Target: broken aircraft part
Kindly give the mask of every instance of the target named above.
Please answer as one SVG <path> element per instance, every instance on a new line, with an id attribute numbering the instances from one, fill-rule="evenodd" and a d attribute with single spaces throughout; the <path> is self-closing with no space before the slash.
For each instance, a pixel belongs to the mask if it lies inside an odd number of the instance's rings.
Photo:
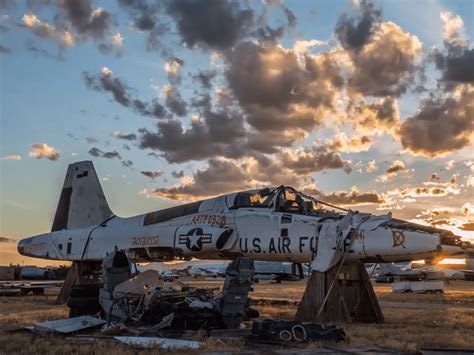
<path id="1" fill-rule="evenodd" d="M 137 327 L 147 332 L 152 332 L 165 327 L 176 329 L 211 329 L 238 328 L 243 320 L 252 317 L 259 315 L 248 306 L 248 295 L 253 275 L 253 261 L 246 258 L 237 258 L 227 269 L 225 282 L 221 295 L 215 296 L 212 289 L 195 288 L 176 281 L 164 282 L 156 271 L 148 270 L 129 279 L 130 265 L 127 260 L 127 256 L 122 251 L 114 251 L 103 262 L 103 276 L 104 286 L 100 290 L 100 302 L 108 320 L 123 324 L 128 327 Z"/>

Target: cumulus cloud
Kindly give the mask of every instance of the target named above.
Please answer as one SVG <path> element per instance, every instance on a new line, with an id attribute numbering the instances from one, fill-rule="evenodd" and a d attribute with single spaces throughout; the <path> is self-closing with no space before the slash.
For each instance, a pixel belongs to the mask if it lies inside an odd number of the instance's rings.
<path id="1" fill-rule="evenodd" d="M 311 149 L 298 149 L 291 152 L 283 152 L 277 155 L 282 164 L 283 165 L 297 174 L 306 174 L 314 172 L 317 172 L 329 169 L 337 169 L 342 168 L 348 175 L 352 170 L 349 161 L 342 159 L 341 156 L 328 148 L 324 146 L 315 146 Z"/>
<path id="2" fill-rule="evenodd" d="M 96 157 L 100 157 L 110 159 L 115 159 L 113 158 L 121 159 L 121 158 L 120 154 L 116 151 L 105 152 L 95 147 L 94 147 L 89 150 L 89 154 L 92 156 Z"/>
<path id="3" fill-rule="evenodd" d="M 360 13 L 353 17 L 343 14 L 339 19 L 335 31 L 337 37 L 344 48 L 351 50 L 359 50 L 367 43 L 381 22 L 381 11 L 375 8 L 374 5 L 366 1 L 361 1 L 359 9 Z"/>
<path id="4" fill-rule="evenodd" d="M 23 16 L 22 20 L 25 27 L 38 37 L 47 38 L 57 41 L 62 47 L 70 47 L 74 45 L 74 38 L 72 34 L 69 30 L 62 28 L 58 28 L 46 22 L 42 21 L 33 13 L 28 13 Z"/>
<path id="5" fill-rule="evenodd" d="M 415 154 L 432 157 L 453 152 L 471 144 L 474 134 L 474 108 L 472 104 L 474 101 L 474 88 L 467 86 L 460 86 L 452 92 L 448 93 L 445 97 L 431 98 L 424 100 L 421 107 L 415 115 L 408 118 L 402 123 L 400 131 L 401 142 L 403 147 Z"/>
<path id="6" fill-rule="evenodd" d="M 44 158 L 53 161 L 58 160 L 60 157 L 60 152 L 56 149 L 53 147 L 48 146 L 46 143 L 34 143 L 36 144 L 31 144 L 32 149 L 29 153 L 29 156 L 38 159 L 42 159 Z"/>
<path id="7" fill-rule="evenodd" d="M 182 59 L 175 57 L 169 60 L 164 64 L 163 68 L 164 70 L 167 74 L 170 81 L 170 82 L 175 83 L 180 83 L 181 79 L 180 73 L 184 62 Z"/>
<path id="8" fill-rule="evenodd" d="M 372 160 L 368 162 L 367 165 L 366 169 L 367 173 L 370 173 L 375 171 L 379 168 L 378 167 L 375 160 Z"/>
<path id="9" fill-rule="evenodd" d="M 367 43 L 359 50 L 355 52 L 350 52 L 353 69 L 348 80 L 349 90 L 357 94 L 375 96 L 395 96 L 397 97 L 406 92 L 409 87 L 413 82 L 415 75 L 420 69 L 418 62 L 422 47 L 421 43 L 416 36 L 413 36 L 403 30 L 397 25 L 391 22 L 385 22 L 380 25 Z"/>
<path id="10" fill-rule="evenodd" d="M 123 134 L 118 131 L 114 131 L 112 134 L 113 137 L 117 139 L 127 140 L 130 141 L 136 140 L 137 138 L 136 134 L 134 133 L 127 134 Z"/>
<path id="11" fill-rule="evenodd" d="M 349 138 L 346 134 L 341 132 L 342 133 L 337 133 L 334 137 L 326 141 L 326 143 L 331 150 L 342 152 L 365 152 L 369 150 L 373 143 L 369 137 L 365 135 L 358 137 L 351 137 Z"/>
<path id="12" fill-rule="evenodd" d="M 170 111 L 176 115 L 181 117 L 187 115 L 187 103 L 183 99 L 180 93 L 177 88 L 168 84 L 163 87 L 161 94 L 165 97 L 165 105 Z"/>
<path id="13" fill-rule="evenodd" d="M 20 155 L 14 154 L 16 155 L 10 155 L 2 157 L 0 159 L 3 160 L 17 161 L 22 160 L 22 157 Z"/>
<path id="14" fill-rule="evenodd" d="M 157 171 L 141 171 L 141 174 L 149 178 L 153 181 L 156 180 L 154 179 L 163 175 L 163 171 L 159 170 Z"/>
<path id="15" fill-rule="evenodd" d="M 219 156 L 236 157 L 242 154 L 240 146 L 240 141 L 245 135 L 243 118 L 236 113 L 231 111 L 206 111 L 203 118 L 197 117 L 191 121 L 191 126 L 186 129 L 180 121 L 173 119 L 165 120 L 157 122 L 157 132 L 153 132 L 145 128 L 140 129 L 140 148 L 161 151 L 163 156 L 170 162 L 183 162 L 191 160 L 199 160 Z"/>
<path id="16" fill-rule="evenodd" d="M 360 192 L 356 186 L 353 186 L 350 191 L 338 191 L 331 193 L 322 193 L 318 191 L 314 191 L 314 196 L 322 201 L 337 205 L 349 206 L 354 205 L 376 204 L 380 204 L 384 202 L 383 197 L 374 191 L 364 192 Z"/>
<path id="17" fill-rule="evenodd" d="M 400 122 L 400 114 L 398 108 L 398 104 L 396 99 L 392 97 L 386 97 L 369 104 L 364 103 L 363 101 L 356 104 L 352 104 L 348 106 L 347 115 L 347 120 L 353 124 L 357 131 L 361 132 L 367 135 L 372 135 L 375 133 L 382 133 L 387 132 L 395 134 L 397 132 Z"/>
<path id="18" fill-rule="evenodd" d="M 240 39 L 245 36 L 251 26 L 254 13 L 251 9 L 242 9 L 239 2 L 232 0 L 209 0 L 204 3 L 196 0 L 186 0 L 178 1 L 166 0 L 165 5 L 166 11 L 173 19 L 184 44 L 190 47 L 200 46 L 199 47 L 221 50 L 227 49 L 231 47 Z"/>
<path id="19" fill-rule="evenodd" d="M 83 79 L 87 88 L 101 92 L 107 92 L 112 94 L 114 101 L 125 107 L 129 108 L 141 115 L 159 118 L 162 118 L 166 116 L 166 111 L 162 105 L 155 98 L 150 104 L 132 96 L 131 90 L 122 79 L 114 77 L 112 72 L 108 67 L 103 67 L 100 74 L 93 75 L 87 72 L 83 72 Z"/>
<path id="20" fill-rule="evenodd" d="M 198 170 L 194 173 L 192 182 L 179 185 L 174 187 L 166 188 L 159 188 L 154 191 L 155 196 L 163 198 L 178 200 L 188 200 L 199 199 L 212 196 L 228 193 L 239 190 L 245 190 L 250 188 L 247 175 L 242 170 L 239 166 L 231 161 L 224 160 L 210 159 L 208 163 L 208 167 L 202 170 Z"/>
<path id="21" fill-rule="evenodd" d="M 474 48 L 472 48 L 468 39 L 463 34 L 464 24 L 462 19 L 458 16 L 454 17 L 450 12 L 442 12 L 440 15 L 444 25 L 444 50 L 436 50 L 434 54 L 435 64 L 442 74 L 442 80 L 448 83 L 474 83 L 474 69 L 472 64 L 474 61 Z"/>
<path id="22" fill-rule="evenodd" d="M 399 173 L 406 172 L 408 171 L 403 161 L 397 160 L 395 160 L 387 169 L 385 173 L 381 175 L 376 178 L 376 181 L 382 182 L 386 182 L 394 179 Z"/>
<path id="23" fill-rule="evenodd" d="M 99 49 L 103 50 L 107 46 L 103 41 L 110 36 L 110 29 L 112 25 L 112 17 L 109 12 L 99 7 L 95 9 L 92 8 L 92 0 L 61 0 L 53 3 L 57 6 L 58 12 L 54 17 L 54 25 L 40 19 L 32 12 L 24 15 L 22 20 L 25 27 L 38 37 L 51 39 L 56 41 L 62 49 L 73 46 L 78 42 L 93 40 L 97 42 Z"/>

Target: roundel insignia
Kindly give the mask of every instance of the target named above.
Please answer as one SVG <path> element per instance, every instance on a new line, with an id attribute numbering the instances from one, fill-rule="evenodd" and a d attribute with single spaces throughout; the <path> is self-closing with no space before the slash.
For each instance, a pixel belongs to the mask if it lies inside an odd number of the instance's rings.
<path id="1" fill-rule="evenodd" d="M 185 244 L 187 248 L 191 251 L 196 252 L 201 251 L 203 244 L 207 243 L 211 243 L 211 239 L 212 235 L 210 234 L 204 233 L 202 228 L 194 228 L 190 230 L 185 234 L 179 235 L 179 241 L 178 239 L 179 244 Z"/>

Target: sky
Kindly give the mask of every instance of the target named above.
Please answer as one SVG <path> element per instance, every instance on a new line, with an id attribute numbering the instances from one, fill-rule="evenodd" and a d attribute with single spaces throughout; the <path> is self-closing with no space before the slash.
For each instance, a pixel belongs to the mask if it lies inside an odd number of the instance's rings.
<path id="1" fill-rule="evenodd" d="M 0 0 L 0 237 L 3 261 L 13 256 L 16 240 L 50 230 L 68 163 L 92 159 L 112 210 L 119 216 L 129 216 L 244 189 L 287 184 L 328 202 L 378 214 L 392 213 L 395 217 L 449 229 L 462 237 L 474 240 L 474 95 L 473 2 L 469 0 L 372 1 L 280 1 L 182 0 L 178 1 Z"/>

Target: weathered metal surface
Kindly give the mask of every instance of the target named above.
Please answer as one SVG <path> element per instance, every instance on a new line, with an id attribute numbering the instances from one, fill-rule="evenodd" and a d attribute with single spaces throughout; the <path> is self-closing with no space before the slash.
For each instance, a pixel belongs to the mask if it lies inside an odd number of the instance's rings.
<path id="1" fill-rule="evenodd" d="M 199 349 L 202 345 L 202 343 L 195 341 L 180 339 L 153 337 L 122 336 L 115 336 L 114 339 L 126 344 L 138 346 L 147 348 L 154 347 L 159 347 L 165 349 Z"/>
<path id="2" fill-rule="evenodd" d="M 32 331 L 40 333 L 56 333 L 67 334 L 102 325 L 106 323 L 106 321 L 94 317 L 88 316 L 80 316 L 82 317 L 69 318 L 44 322 L 33 325 Z"/>

